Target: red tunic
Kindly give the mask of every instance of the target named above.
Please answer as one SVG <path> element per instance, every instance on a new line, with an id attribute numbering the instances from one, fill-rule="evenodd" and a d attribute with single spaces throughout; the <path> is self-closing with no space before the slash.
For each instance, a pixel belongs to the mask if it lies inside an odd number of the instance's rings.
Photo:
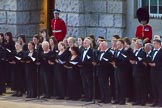
<path id="1" fill-rule="evenodd" d="M 150 40 L 147 42 L 151 42 L 152 36 L 152 27 L 149 25 L 144 25 L 146 26 L 140 25 L 139 25 L 136 30 L 136 37 L 142 39 L 143 41 L 146 37 L 147 38 Z"/>
<path id="2" fill-rule="evenodd" d="M 59 19 L 52 19 L 51 21 L 52 35 L 55 36 L 56 40 L 58 41 L 62 41 L 63 40 L 65 36 L 67 31 L 65 23 L 62 19 L 58 18 Z"/>

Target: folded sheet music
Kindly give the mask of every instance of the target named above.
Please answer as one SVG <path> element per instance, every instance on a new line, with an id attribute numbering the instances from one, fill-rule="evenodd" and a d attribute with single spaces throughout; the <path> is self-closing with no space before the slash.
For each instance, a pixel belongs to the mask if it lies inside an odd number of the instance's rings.
<path id="1" fill-rule="evenodd" d="M 14 57 L 18 60 L 19 60 L 23 59 L 17 56 Z"/>
<path id="2" fill-rule="evenodd" d="M 72 62 L 68 62 L 74 65 L 78 64 L 78 62 L 74 62 L 70 61 Z"/>
<path id="3" fill-rule="evenodd" d="M 59 59 L 58 60 L 60 64 L 64 64 L 66 62 Z"/>
<path id="4" fill-rule="evenodd" d="M 31 61 L 35 61 L 37 59 L 33 57 L 29 57 L 33 60 Z"/>
<path id="5" fill-rule="evenodd" d="M 5 49 L 9 52 L 11 52 L 11 50 L 7 49 Z"/>

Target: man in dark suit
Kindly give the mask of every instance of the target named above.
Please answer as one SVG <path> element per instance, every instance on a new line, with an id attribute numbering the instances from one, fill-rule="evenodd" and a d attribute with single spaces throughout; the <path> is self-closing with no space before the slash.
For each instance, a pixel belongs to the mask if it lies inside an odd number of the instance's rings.
<path id="1" fill-rule="evenodd" d="M 82 81 L 84 96 L 85 96 L 84 101 L 91 101 L 92 99 L 92 80 L 93 68 L 92 61 L 93 55 L 93 51 L 90 46 L 91 42 L 89 39 L 85 38 L 83 44 L 84 49 L 81 53 L 80 58 L 80 62 L 78 66 L 80 67 L 80 72 Z"/>
<path id="2" fill-rule="evenodd" d="M 153 104 L 150 106 L 154 107 L 157 106 L 162 107 L 162 56 L 161 41 L 159 40 L 154 40 L 153 43 L 154 49 L 152 53 L 151 60 L 152 58 L 152 62 L 149 63 L 149 64 L 151 67 L 151 79 L 153 94 Z"/>
<path id="3" fill-rule="evenodd" d="M 146 101 L 150 103 L 151 101 L 152 103 L 152 96 L 153 98 L 151 85 L 150 70 L 151 69 L 150 66 L 148 65 L 148 61 L 150 61 L 151 57 L 152 49 L 153 47 L 151 43 L 146 43 L 144 47 L 144 51 L 146 52 L 146 61 L 147 65 L 144 78 L 145 78 L 146 82 Z"/>
<path id="4" fill-rule="evenodd" d="M 145 57 L 146 59 L 146 54 L 143 49 L 143 41 L 141 39 L 137 39 L 135 43 L 135 48 L 136 50 L 134 54 L 133 61 L 131 58 L 130 62 L 133 66 L 133 78 L 134 82 L 135 96 L 135 103 L 134 101 L 132 105 L 143 105 L 141 106 L 145 105 L 145 82 L 144 78 L 146 69 L 146 63 L 144 63 Z"/>
<path id="5" fill-rule="evenodd" d="M 115 100 L 115 96 L 116 98 L 115 93 L 115 81 L 114 72 L 115 70 L 113 66 L 112 67 L 111 71 L 112 70 L 110 73 L 110 79 L 109 77 L 110 83 L 110 87 L 111 91 L 110 89 L 111 93 L 112 94 L 110 94 L 112 98 L 112 100 Z M 111 48 L 109 48 L 109 50 L 114 56 L 115 51 L 117 50 L 116 45 L 117 40 L 121 37 L 118 35 L 113 35 L 111 41 Z"/>
<path id="6" fill-rule="evenodd" d="M 117 51 L 115 52 L 114 59 L 115 62 L 113 63 L 115 68 L 115 81 L 116 97 L 115 102 L 112 104 L 118 104 L 123 105 L 125 104 L 126 90 L 126 73 L 127 65 L 124 64 L 126 64 L 126 60 L 128 60 L 123 56 L 124 54 L 124 41 L 121 39 L 119 39 L 116 44 L 117 46 Z"/>
<path id="7" fill-rule="evenodd" d="M 105 41 L 104 41 L 99 44 L 100 50 L 99 55 L 98 53 L 97 61 L 92 63 L 94 64 L 93 65 L 97 66 L 97 70 L 96 74 L 98 78 L 99 85 L 101 97 L 101 101 L 98 102 L 105 103 L 110 103 L 111 100 L 110 95 L 110 88 L 109 81 L 110 73 L 112 68 L 112 64 L 110 63 L 112 60 L 113 55 L 112 54 L 108 49 L 108 43 Z"/>

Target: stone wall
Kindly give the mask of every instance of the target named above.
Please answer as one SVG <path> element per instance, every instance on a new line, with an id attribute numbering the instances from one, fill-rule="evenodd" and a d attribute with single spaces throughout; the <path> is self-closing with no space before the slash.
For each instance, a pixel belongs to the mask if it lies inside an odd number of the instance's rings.
<path id="1" fill-rule="evenodd" d="M 67 35 L 71 35 L 76 37 L 79 36 L 85 36 L 89 34 L 94 34 L 96 37 L 100 35 L 105 37 L 109 40 L 113 34 L 120 34 L 118 35 L 123 36 L 125 35 L 126 25 L 126 0 L 56 0 L 56 8 L 60 9 L 63 12 L 60 14 L 62 19 L 66 22 L 68 28 L 68 32 Z M 47 11 L 44 6 L 47 1 L 48 0 L 0 0 L 0 32 L 4 33 L 10 30 L 13 34 L 15 36 L 22 33 L 30 37 L 34 34 L 38 32 L 40 28 L 46 28 L 47 26 Z"/>
<path id="2" fill-rule="evenodd" d="M 13 36 L 15 36 L 22 33 L 26 35 L 28 36 L 26 37 L 31 37 L 33 34 L 38 32 L 40 23 L 40 14 L 41 6 L 38 4 L 41 4 L 42 0 L 0 0 L 0 32 L 6 33 L 5 32 L 9 31 L 13 33 Z"/>
<path id="3" fill-rule="evenodd" d="M 126 0 L 56 0 L 56 8 L 60 9 L 62 12 L 60 15 L 62 19 L 66 22 L 68 29 L 68 34 L 66 35 L 71 35 L 76 37 L 79 36 L 85 36 L 89 34 L 93 34 L 97 37 L 101 35 L 108 39 L 110 39 L 112 35 L 117 34 L 121 36 L 124 36 L 126 31 Z"/>

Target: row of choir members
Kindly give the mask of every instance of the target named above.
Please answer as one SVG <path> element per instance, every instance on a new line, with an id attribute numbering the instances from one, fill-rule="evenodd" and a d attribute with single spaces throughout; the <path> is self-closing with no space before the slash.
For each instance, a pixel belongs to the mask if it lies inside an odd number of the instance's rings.
<path id="1" fill-rule="evenodd" d="M 92 34 L 83 40 L 80 36 L 78 39 L 78 47 L 76 47 L 75 39 L 72 36 L 66 39 L 62 42 L 57 43 L 54 37 L 50 37 L 48 43 L 44 37 L 42 44 L 40 44 L 39 35 L 34 35 L 33 41 L 29 42 L 27 46 L 27 52 L 24 47 L 25 45 L 22 41 L 24 40 L 24 36 L 20 36 L 21 39 L 18 38 L 18 42 L 15 43 L 15 48 L 13 42 L 11 33 L 7 34 L 6 42 L 11 41 L 10 45 L 1 44 L 1 50 L 5 50 L 7 57 L 7 61 L 5 65 L 11 68 L 6 68 L 7 72 L 11 72 L 11 85 L 12 89 L 16 91 L 15 96 L 21 96 L 27 89 L 27 97 L 35 97 L 39 95 L 44 95 L 45 98 L 50 98 L 52 95 L 57 96 L 57 99 L 64 99 L 66 95 L 71 99 L 75 100 L 81 98 L 82 89 L 84 96 L 84 101 L 91 101 L 93 96 L 92 92 L 93 84 L 93 67 L 95 66 L 96 77 L 100 93 L 100 102 L 106 103 L 110 103 L 112 96 L 114 100 L 113 104 L 125 104 L 127 96 L 130 100 L 128 101 L 133 101 L 133 105 L 145 105 L 148 98 L 152 98 L 153 102 L 152 106 L 161 105 L 161 100 L 162 96 L 160 91 L 161 89 L 160 78 L 161 66 L 159 60 L 161 60 L 161 42 L 158 38 L 153 41 L 153 46 L 148 43 L 144 45 L 142 40 L 134 38 L 133 37 L 132 42 L 127 38 L 120 39 L 119 35 L 114 35 L 111 41 L 112 45 L 110 49 L 108 44 L 103 37 L 99 37 L 96 44 Z M 3 82 L 8 80 L 3 80 L 1 86 L 1 92 L 5 91 Z M 1 59 L 1 65 L 4 65 L 3 60 Z M 3 58 L 3 54 L 1 54 L 2 58 Z M 153 48 L 156 50 L 155 52 Z"/>

